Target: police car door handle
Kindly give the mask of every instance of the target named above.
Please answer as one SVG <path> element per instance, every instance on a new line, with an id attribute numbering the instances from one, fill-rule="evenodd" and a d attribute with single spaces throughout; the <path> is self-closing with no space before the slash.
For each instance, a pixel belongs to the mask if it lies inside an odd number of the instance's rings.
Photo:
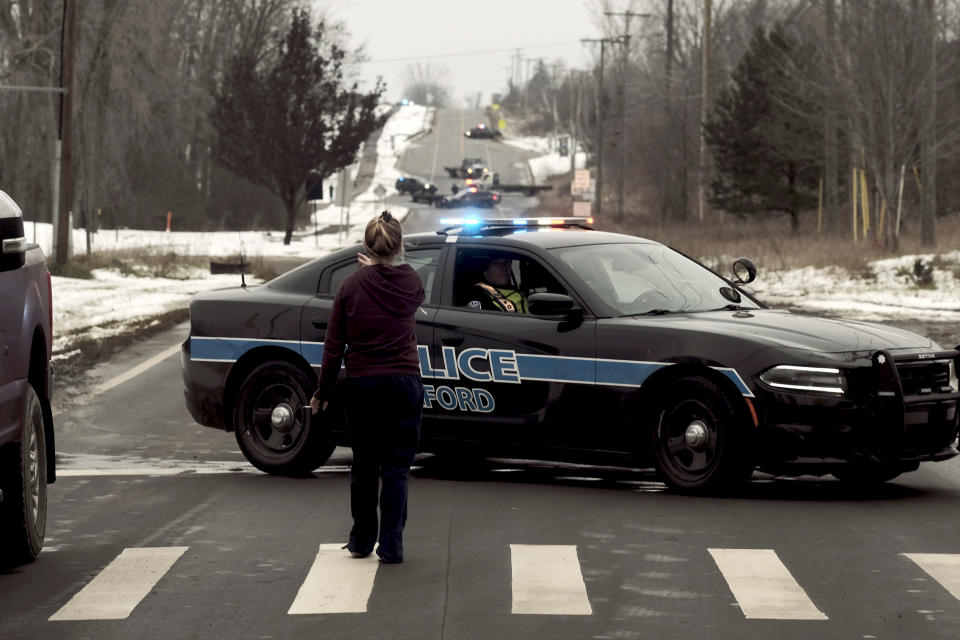
<path id="1" fill-rule="evenodd" d="M 464 335 L 451 335 L 441 338 L 442 344 L 448 346 L 458 346 L 462 344 L 464 340 Z"/>
<path id="2" fill-rule="evenodd" d="M 320 329 L 326 329 L 328 322 L 324 320 L 314 319 L 313 321 L 312 319 L 312 324 L 315 328 Z"/>

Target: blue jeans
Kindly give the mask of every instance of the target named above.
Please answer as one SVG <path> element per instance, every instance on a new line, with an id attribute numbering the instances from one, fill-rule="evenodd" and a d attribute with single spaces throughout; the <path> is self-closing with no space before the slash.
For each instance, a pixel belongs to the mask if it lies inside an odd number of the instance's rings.
<path id="1" fill-rule="evenodd" d="M 353 460 L 351 475 L 351 511 L 354 523 L 350 533 L 348 549 L 353 552 L 370 554 L 375 542 L 379 542 L 378 554 L 384 561 L 397 562 L 403 559 L 402 533 L 407 519 L 407 488 L 411 464 L 418 447 L 423 400 L 423 385 L 419 374 L 396 374 L 348 378 L 344 380 L 347 424 L 350 432 Z M 377 517 L 378 487 L 382 483 L 379 492 L 380 518 Z"/>

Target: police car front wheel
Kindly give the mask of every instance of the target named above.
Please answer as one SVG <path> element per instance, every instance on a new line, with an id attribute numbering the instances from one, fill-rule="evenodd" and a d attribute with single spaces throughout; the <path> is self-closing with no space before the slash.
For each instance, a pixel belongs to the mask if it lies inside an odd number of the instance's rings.
<path id="1" fill-rule="evenodd" d="M 282 360 L 259 364 L 246 376 L 237 393 L 234 421 L 236 438 L 242 452 L 249 462 L 262 471 L 279 475 L 300 475 L 308 473 L 326 462 L 334 448 L 334 444 L 321 426 L 321 416 L 310 414 L 309 404 L 313 386 L 305 372 L 294 364 Z"/>
<path id="2" fill-rule="evenodd" d="M 687 377 L 675 381 L 666 392 L 656 411 L 653 432 L 653 446 L 657 468 L 665 481 L 675 488 L 691 490 L 710 490 L 727 488 L 747 479 L 752 471 L 752 465 L 747 454 L 746 432 L 740 423 L 729 398 L 714 382 L 705 378 Z"/>

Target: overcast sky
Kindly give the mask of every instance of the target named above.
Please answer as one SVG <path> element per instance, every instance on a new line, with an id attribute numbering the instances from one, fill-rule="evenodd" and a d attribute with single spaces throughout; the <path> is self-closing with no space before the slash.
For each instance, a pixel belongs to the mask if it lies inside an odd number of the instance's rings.
<path id="1" fill-rule="evenodd" d="M 419 62 L 445 66 L 449 70 L 448 83 L 453 93 L 453 106 L 463 106 L 463 97 L 482 90 L 485 105 L 491 93 L 504 91 L 510 71 L 511 59 L 518 47 L 523 57 L 544 57 L 549 64 L 560 58 L 571 68 L 587 68 L 591 53 L 579 39 L 599 36 L 596 22 L 585 0 L 406 0 L 314 0 L 319 7 L 325 7 L 332 18 L 344 22 L 349 30 L 353 47 L 363 44 L 369 61 L 363 65 L 362 76 L 370 87 L 379 74 L 387 83 L 387 99 L 397 102 L 402 96 L 404 71 L 408 64 Z"/>

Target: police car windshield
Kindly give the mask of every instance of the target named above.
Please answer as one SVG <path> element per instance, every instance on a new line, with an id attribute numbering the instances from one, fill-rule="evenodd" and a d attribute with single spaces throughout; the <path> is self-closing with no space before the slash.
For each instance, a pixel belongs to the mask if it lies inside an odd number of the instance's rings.
<path id="1" fill-rule="evenodd" d="M 552 250 L 596 296 L 622 316 L 701 312 L 725 308 L 731 302 L 721 294 L 720 289 L 729 285 L 714 273 L 679 253 L 663 245 L 634 243 L 630 244 L 605 244 L 560 248 Z M 740 305 L 744 309 L 758 308 L 756 304 L 744 297 Z"/>

